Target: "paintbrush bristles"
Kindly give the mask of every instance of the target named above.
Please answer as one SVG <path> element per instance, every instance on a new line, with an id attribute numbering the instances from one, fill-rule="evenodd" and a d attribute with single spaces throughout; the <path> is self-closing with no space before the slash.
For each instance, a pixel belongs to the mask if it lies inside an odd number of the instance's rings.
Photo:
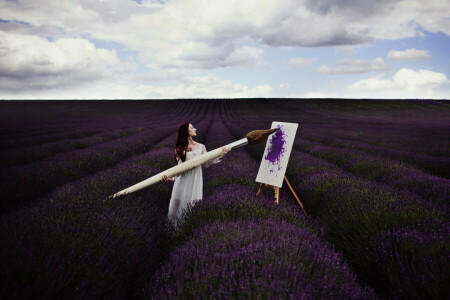
<path id="1" fill-rule="evenodd" d="M 266 130 L 256 130 L 249 132 L 246 136 L 247 139 L 249 144 L 256 144 L 261 142 L 264 140 L 271 134 L 278 130 L 279 129 L 270 129 Z"/>

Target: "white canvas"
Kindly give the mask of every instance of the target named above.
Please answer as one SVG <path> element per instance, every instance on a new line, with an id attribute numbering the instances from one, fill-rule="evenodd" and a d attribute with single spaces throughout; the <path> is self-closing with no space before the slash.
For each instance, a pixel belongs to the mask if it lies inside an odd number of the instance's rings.
<path id="1" fill-rule="evenodd" d="M 274 121 L 271 126 L 271 128 L 280 128 L 280 130 L 269 136 L 261 162 L 259 170 L 256 178 L 256 182 L 263 183 L 274 186 L 281 187 L 282 185 L 288 162 L 292 148 L 298 126 L 297 123 L 278 122 Z"/>

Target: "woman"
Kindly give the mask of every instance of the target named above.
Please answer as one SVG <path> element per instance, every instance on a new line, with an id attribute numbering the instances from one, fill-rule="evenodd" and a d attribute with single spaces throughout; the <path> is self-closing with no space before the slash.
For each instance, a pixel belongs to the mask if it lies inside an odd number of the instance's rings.
<path id="1" fill-rule="evenodd" d="M 194 205 L 196 201 L 202 200 L 203 194 L 203 188 L 202 167 L 201 165 L 194 168 L 172 178 L 164 175 L 161 181 L 174 181 L 173 189 L 169 206 L 168 218 L 177 226 L 181 221 L 183 212 L 187 207 L 190 204 Z M 187 122 L 185 122 L 179 125 L 176 139 L 175 154 L 175 159 L 178 164 L 207 152 L 204 145 L 193 140 L 193 137 L 196 136 L 196 130 L 193 125 Z M 204 164 L 206 168 L 213 164 L 220 162 L 224 155 L 228 152 L 226 147 L 222 147 L 222 152 L 219 157 Z"/>

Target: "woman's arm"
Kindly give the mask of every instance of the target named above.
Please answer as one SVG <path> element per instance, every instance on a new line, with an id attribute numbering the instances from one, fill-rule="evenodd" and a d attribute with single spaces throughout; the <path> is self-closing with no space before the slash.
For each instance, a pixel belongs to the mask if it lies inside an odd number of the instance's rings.
<path id="1" fill-rule="evenodd" d="M 181 175 L 177 175 L 172 177 L 168 177 L 167 175 L 163 175 L 163 177 L 161 181 L 175 181 L 176 178 L 180 176 Z M 178 165 L 182 163 L 181 159 L 178 155 L 176 151 L 175 149 L 175 152 L 176 158 Z"/>
<path id="2" fill-rule="evenodd" d="M 213 164 L 215 164 L 221 162 L 221 158 L 225 155 L 227 151 L 226 151 L 223 146 L 222 150 L 222 154 L 218 158 L 205 162 L 207 163 L 202 164 L 207 168 Z M 206 148 L 203 144 L 202 146 L 202 154 L 203 154 L 207 153 Z"/>

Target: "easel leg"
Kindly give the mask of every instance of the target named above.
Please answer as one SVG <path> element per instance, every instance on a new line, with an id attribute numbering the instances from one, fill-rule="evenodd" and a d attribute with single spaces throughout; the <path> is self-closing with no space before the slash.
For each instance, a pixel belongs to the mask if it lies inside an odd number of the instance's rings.
<path id="1" fill-rule="evenodd" d="M 257 197 L 261 192 L 262 192 L 266 185 L 266 184 L 261 183 L 259 188 L 256 194 Z"/>
<path id="2" fill-rule="evenodd" d="M 271 187 L 274 189 L 275 201 L 275 202 L 278 206 L 279 200 L 279 187 L 269 185 L 261 183 L 259 188 L 256 194 L 257 197 L 261 192 L 262 192 L 265 187 Z"/>
<path id="3" fill-rule="evenodd" d="M 301 207 L 301 208 L 305 213 L 306 215 L 306 211 L 305 211 L 303 206 L 296 194 L 289 182 L 286 176 L 284 176 L 284 178 L 289 187 L 291 191 L 295 197 L 297 201 Z"/>
<path id="4" fill-rule="evenodd" d="M 275 202 L 278 206 L 279 202 L 279 187 L 274 187 L 275 193 Z"/>
<path id="5" fill-rule="evenodd" d="M 275 202 L 278 206 L 279 202 L 279 187 L 275 186 L 268 185 L 263 183 L 261 183 L 256 195 L 257 196 L 261 193 L 264 188 L 269 186 L 273 188 L 274 190 L 275 198 Z M 288 185 L 292 193 L 296 199 L 299 204 L 301 208 L 305 213 L 306 215 L 306 212 L 301 202 L 290 184 L 286 176 L 284 176 L 284 179 Z"/>

